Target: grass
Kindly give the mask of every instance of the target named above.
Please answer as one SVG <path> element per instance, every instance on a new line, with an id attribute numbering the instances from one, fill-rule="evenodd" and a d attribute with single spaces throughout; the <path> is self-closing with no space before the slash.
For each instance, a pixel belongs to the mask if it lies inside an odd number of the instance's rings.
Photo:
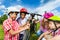
<path id="1" fill-rule="evenodd" d="M 30 37 L 30 39 L 28 40 L 37 40 L 38 38 L 38 36 L 37 35 L 33 33 Z"/>
<path id="2" fill-rule="evenodd" d="M 0 40 L 4 40 L 4 34 L 1 23 L 0 25 Z"/>

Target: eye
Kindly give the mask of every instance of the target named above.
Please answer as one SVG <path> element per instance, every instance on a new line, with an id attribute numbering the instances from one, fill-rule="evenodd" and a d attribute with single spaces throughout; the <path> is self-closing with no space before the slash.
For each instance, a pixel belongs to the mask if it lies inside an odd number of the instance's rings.
<path id="1" fill-rule="evenodd" d="M 14 13 L 17 15 L 19 13 Z"/>

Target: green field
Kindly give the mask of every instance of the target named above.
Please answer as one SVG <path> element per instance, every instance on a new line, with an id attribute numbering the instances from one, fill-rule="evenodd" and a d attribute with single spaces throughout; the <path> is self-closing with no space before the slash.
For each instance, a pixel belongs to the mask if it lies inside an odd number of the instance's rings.
<path id="1" fill-rule="evenodd" d="M 4 40 L 4 34 L 1 23 L 0 25 L 0 40 Z"/>

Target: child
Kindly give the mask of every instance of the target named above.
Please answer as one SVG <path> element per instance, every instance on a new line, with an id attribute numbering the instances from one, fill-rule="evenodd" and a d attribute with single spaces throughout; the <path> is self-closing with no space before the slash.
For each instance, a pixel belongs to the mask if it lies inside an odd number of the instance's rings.
<path id="1" fill-rule="evenodd" d="M 28 13 L 26 9 L 24 8 L 23 7 L 20 11 L 20 16 L 17 20 L 17 21 L 20 25 L 21 26 L 25 26 L 27 21 L 26 14 Z M 27 39 L 28 33 L 28 32 L 29 31 L 25 30 L 21 32 L 20 32 L 19 36 L 19 40 L 27 40 L 28 38 Z"/>
<path id="2" fill-rule="evenodd" d="M 18 36 L 19 33 L 24 30 L 29 29 L 30 24 L 29 23 L 23 27 L 20 27 L 16 20 L 17 14 L 19 13 L 17 9 L 14 7 L 10 7 L 9 6 L 8 11 L 9 18 L 3 22 L 4 35 L 4 40 L 18 40 L 19 37 Z"/>
<path id="3" fill-rule="evenodd" d="M 45 40 L 51 39 L 52 38 L 54 33 L 53 34 L 53 30 L 56 30 L 56 28 L 53 22 L 52 21 L 48 21 L 50 22 L 46 25 L 49 25 L 48 31 L 47 31 L 42 34 L 41 35 L 38 40 L 42 40 L 41 39 L 43 40 L 44 39 Z M 42 38 L 43 38 L 43 39 L 42 39 Z"/>
<path id="4" fill-rule="evenodd" d="M 54 17 L 54 14 L 50 12 L 45 12 L 43 16 L 45 17 L 41 20 L 40 21 L 40 34 L 38 30 L 38 32 L 40 35 L 48 30 L 48 26 L 47 28 L 48 24 L 47 26 L 46 24 L 48 20 L 48 18 L 52 17 L 53 15 Z"/>
<path id="5" fill-rule="evenodd" d="M 48 30 L 50 30 L 51 28 L 53 29 L 52 27 L 49 27 L 49 25 L 48 25 L 48 19 L 51 17 L 54 16 L 51 12 L 50 13 L 45 13 L 45 15 L 44 15 L 44 20 L 42 22 L 44 23 L 42 23 L 43 28 L 45 28 L 41 31 L 46 32 L 41 35 L 46 35 L 46 34 L 49 34 L 49 31 Z M 42 38 L 38 39 L 39 40 Z M 46 31 L 44 29 L 46 29 Z M 49 22 L 50 25 L 50 22 Z M 50 16 L 49 16 L 50 15 Z M 41 29 L 42 29 L 42 28 Z M 50 29 L 49 29 L 50 28 Z"/>
<path id="6" fill-rule="evenodd" d="M 60 16 L 54 16 L 50 18 L 48 18 L 52 20 L 56 28 L 55 32 L 55 36 L 52 38 L 48 40 L 60 40 Z"/>
<path id="7" fill-rule="evenodd" d="M 60 17 L 58 16 L 54 16 L 49 18 L 50 20 L 51 18 L 56 28 L 55 35 L 60 35 Z"/>
<path id="8" fill-rule="evenodd" d="M 45 12 L 43 16 L 44 16 L 44 17 L 41 22 L 40 25 L 41 23 L 41 27 L 40 28 L 42 32 L 46 32 L 47 31 L 47 27 L 45 25 L 46 23 L 44 22 L 47 22 L 50 17 L 54 16 L 54 14 L 50 12 Z"/>

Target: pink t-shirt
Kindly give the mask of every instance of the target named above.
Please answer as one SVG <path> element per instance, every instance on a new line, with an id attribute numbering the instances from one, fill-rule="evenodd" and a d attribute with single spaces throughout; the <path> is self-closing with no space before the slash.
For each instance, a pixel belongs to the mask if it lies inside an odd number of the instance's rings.
<path id="1" fill-rule="evenodd" d="M 48 31 L 47 28 L 43 28 L 41 25 L 40 30 L 44 32 Z"/>
<path id="2" fill-rule="evenodd" d="M 42 20 L 40 20 L 40 30 L 44 32 L 48 31 L 47 30 L 47 28 L 43 28 L 42 24 L 41 26 Z"/>
<path id="3" fill-rule="evenodd" d="M 16 20 L 12 21 L 12 25 L 11 27 L 10 20 L 11 19 L 8 19 L 3 22 L 4 36 L 4 40 L 18 40 L 18 34 L 15 35 L 11 35 L 9 32 L 10 28 L 11 29 L 15 31 L 17 31 L 19 26 L 19 25 Z"/>

